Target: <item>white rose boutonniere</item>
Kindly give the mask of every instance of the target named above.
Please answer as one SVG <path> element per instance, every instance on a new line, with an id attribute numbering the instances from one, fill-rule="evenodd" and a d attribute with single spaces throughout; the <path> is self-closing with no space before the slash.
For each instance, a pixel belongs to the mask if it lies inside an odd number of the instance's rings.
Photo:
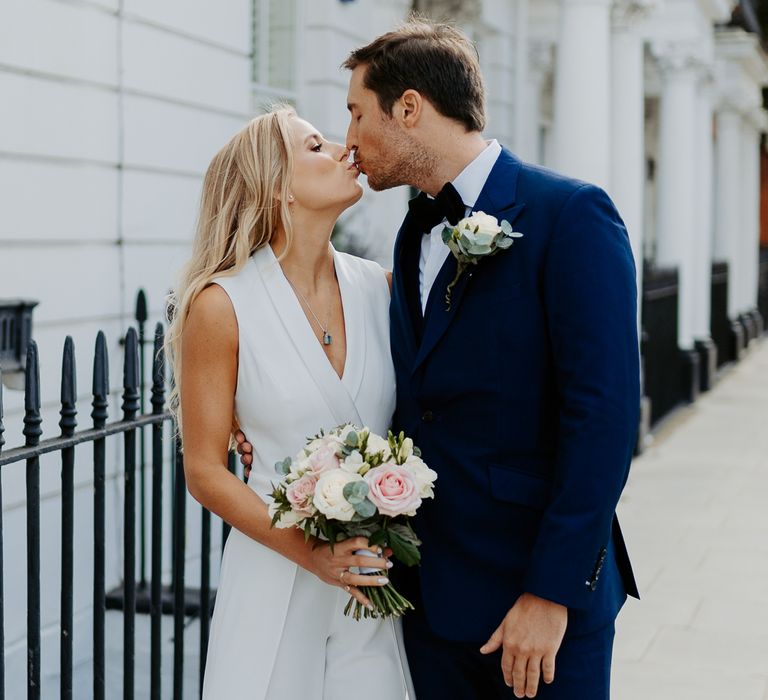
<path id="1" fill-rule="evenodd" d="M 523 234 L 514 230 L 508 221 L 503 220 L 499 223 L 495 217 L 479 211 L 461 220 L 453 227 L 447 226 L 443 229 L 442 240 L 448 246 L 458 263 L 456 276 L 448 286 L 445 299 L 447 305 L 446 310 L 450 310 L 452 289 L 465 270 L 471 265 L 475 265 L 484 258 L 492 256 L 500 250 L 505 250 L 512 246 L 515 238 L 521 238 Z"/>

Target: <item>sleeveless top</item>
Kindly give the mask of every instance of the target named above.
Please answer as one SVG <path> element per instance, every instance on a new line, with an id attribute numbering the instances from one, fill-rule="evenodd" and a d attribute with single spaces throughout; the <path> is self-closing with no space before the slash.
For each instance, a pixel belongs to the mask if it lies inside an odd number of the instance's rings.
<path id="1" fill-rule="evenodd" d="M 249 484 L 262 498 L 271 492 L 271 483 L 276 480 L 275 462 L 298 453 L 309 436 L 347 422 L 367 426 L 376 433 L 386 435 L 395 407 L 395 377 L 390 354 L 388 309 L 390 294 L 383 269 L 376 263 L 333 250 L 335 268 L 340 287 L 346 331 L 347 353 L 342 379 L 336 374 L 269 245 L 265 245 L 254 253 L 242 270 L 232 275 L 218 277 L 213 281 L 226 291 L 231 300 L 238 322 L 239 350 L 235 411 L 240 427 L 253 445 L 254 457 Z"/>

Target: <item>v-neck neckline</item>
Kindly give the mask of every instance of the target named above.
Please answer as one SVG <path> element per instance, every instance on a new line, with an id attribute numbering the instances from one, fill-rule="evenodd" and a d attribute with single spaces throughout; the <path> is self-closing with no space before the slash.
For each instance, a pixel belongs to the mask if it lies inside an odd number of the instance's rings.
<path id="1" fill-rule="evenodd" d="M 341 375 L 338 374 L 333 364 L 315 335 L 311 320 L 307 316 L 296 291 L 285 274 L 271 246 L 267 243 L 264 247 L 268 249 L 268 255 L 279 271 L 279 278 L 285 291 L 289 293 L 294 302 L 294 306 L 305 320 L 305 329 L 308 334 L 315 342 L 316 350 L 338 381 L 344 384 L 349 375 L 350 359 L 350 345 L 355 346 L 350 341 L 354 333 L 350 333 L 350 322 L 348 306 L 348 296 L 345 292 L 346 280 L 344 275 L 339 272 L 339 253 L 331 246 L 333 255 L 334 273 L 338 282 L 344 325 L 345 347 L 345 356 Z"/>

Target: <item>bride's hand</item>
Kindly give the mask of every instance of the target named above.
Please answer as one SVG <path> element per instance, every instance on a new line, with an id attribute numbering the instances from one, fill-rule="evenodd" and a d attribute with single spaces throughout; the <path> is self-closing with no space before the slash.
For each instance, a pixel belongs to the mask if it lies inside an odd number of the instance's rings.
<path id="1" fill-rule="evenodd" d="M 336 543 L 332 552 L 327 542 L 320 542 L 312 551 L 310 558 L 310 571 L 327 584 L 342 588 L 363 605 L 370 608 L 372 602 L 359 590 L 360 586 L 385 586 L 388 582 L 388 577 L 384 576 L 354 574 L 349 571 L 350 567 L 366 567 L 387 570 L 393 565 L 385 557 L 380 547 L 368 545 L 367 539 L 363 537 L 355 537 Z M 367 549 L 373 553 L 374 557 L 355 555 L 354 551 Z"/>
<path id="2" fill-rule="evenodd" d="M 252 455 L 252 445 L 248 442 L 244 433 L 238 429 L 235 433 L 235 438 L 237 445 L 237 451 L 240 456 L 240 460 L 244 468 L 244 475 L 247 480 L 250 475 L 253 456 Z"/>

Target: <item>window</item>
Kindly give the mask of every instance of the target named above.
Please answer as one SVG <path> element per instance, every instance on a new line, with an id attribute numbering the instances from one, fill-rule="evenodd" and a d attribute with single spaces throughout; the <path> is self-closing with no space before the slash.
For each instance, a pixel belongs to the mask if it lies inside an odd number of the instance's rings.
<path id="1" fill-rule="evenodd" d="M 255 101 L 261 106 L 279 100 L 296 104 L 297 34 L 297 0 L 253 0 L 253 31 L 252 35 L 253 49 L 252 74 Z"/>

